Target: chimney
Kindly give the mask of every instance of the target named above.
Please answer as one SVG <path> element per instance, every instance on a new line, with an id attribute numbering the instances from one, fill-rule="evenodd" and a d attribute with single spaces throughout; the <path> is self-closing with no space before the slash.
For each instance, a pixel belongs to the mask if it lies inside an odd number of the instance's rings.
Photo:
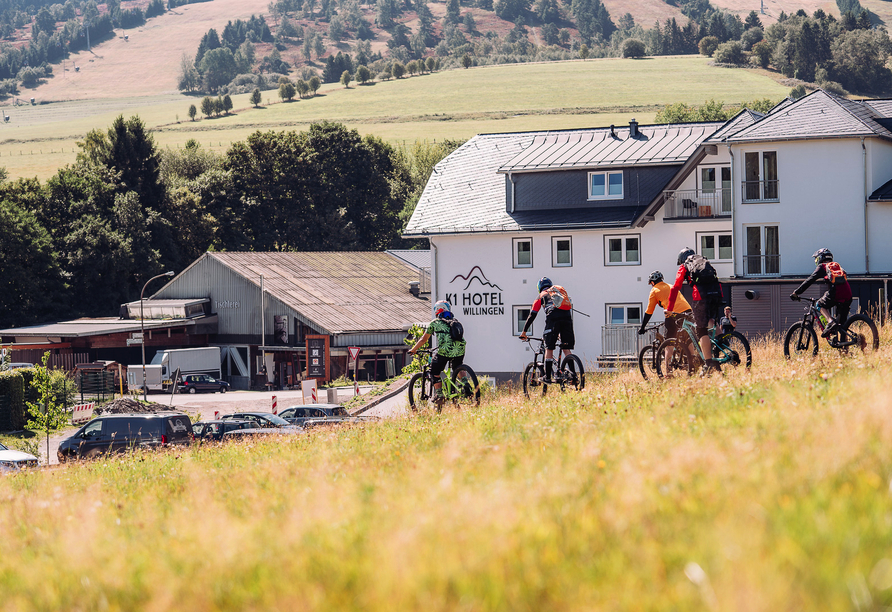
<path id="1" fill-rule="evenodd" d="M 615 132 L 615 127 L 612 123 L 610 126 L 610 136 L 615 139 L 617 138 L 617 136 Z"/>
<path id="2" fill-rule="evenodd" d="M 420 293 L 419 285 L 419 281 L 411 281 L 407 284 L 409 284 L 409 290 L 412 295 L 418 298 Z"/>
<path id="3" fill-rule="evenodd" d="M 638 129 L 638 123 L 633 117 L 629 123 L 630 134 L 630 138 L 637 138 L 639 134 Z"/>

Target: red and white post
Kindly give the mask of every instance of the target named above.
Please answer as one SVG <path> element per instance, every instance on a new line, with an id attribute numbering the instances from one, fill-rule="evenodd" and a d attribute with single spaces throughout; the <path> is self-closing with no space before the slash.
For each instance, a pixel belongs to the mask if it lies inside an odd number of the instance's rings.
<path id="1" fill-rule="evenodd" d="M 272 414 L 277 415 L 277 396 L 273 395 L 271 399 L 272 401 Z"/>

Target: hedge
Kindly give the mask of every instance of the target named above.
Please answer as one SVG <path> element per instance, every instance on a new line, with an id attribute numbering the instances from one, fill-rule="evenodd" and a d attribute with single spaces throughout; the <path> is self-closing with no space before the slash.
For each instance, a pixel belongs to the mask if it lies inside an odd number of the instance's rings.
<path id="1" fill-rule="evenodd" d="M 26 421 L 24 399 L 25 380 L 21 370 L 0 371 L 0 430 L 11 431 L 23 429 Z M 33 370 L 30 370 L 30 378 L 33 378 Z"/>

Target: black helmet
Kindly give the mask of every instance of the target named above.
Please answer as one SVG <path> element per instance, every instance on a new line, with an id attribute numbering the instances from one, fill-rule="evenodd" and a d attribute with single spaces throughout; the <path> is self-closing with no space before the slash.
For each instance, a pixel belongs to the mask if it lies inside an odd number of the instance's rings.
<path id="1" fill-rule="evenodd" d="M 648 278 L 648 283 L 653 283 L 655 284 L 663 281 L 664 277 L 660 271 L 653 271 Z"/>
<path id="2" fill-rule="evenodd" d="M 677 265 L 682 265 L 686 260 L 690 256 L 696 254 L 694 250 L 689 247 L 684 247 L 679 253 L 677 260 Z"/>
<path id="3" fill-rule="evenodd" d="M 542 277 L 538 282 L 538 291 L 541 292 L 546 289 L 553 286 L 552 281 L 547 277 Z"/>
<path id="4" fill-rule="evenodd" d="M 816 264 L 833 261 L 833 256 L 830 250 L 826 248 L 821 248 L 813 254 L 813 258 Z"/>

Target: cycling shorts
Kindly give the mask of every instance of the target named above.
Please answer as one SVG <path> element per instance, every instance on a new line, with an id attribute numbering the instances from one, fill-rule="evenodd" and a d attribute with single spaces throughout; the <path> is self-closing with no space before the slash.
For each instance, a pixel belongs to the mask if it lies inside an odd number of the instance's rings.
<path id="1" fill-rule="evenodd" d="M 844 323 L 848 318 L 851 305 L 853 300 L 851 297 L 845 300 L 838 301 L 833 298 L 830 291 L 824 293 L 816 303 L 819 308 L 825 308 L 829 310 L 836 306 L 835 320 L 840 323 Z"/>
<path id="2" fill-rule="evenodd" d="M 673 338 L 677 336 L 678 331 L 683 323 L 683 319 L 691 314 L 691 311 L 686 311 L 682 313 L 673 313 L 669 312 L 665 313 L 666 338 Z"/>
<path id="3" fill-rule="evenodd" d="M 571 318 L 559 318 L 551 320 L 546 319 L 546 327 L 543 333 L 543 337 L 546 349 L 550 350 L 554 350 L 557 344 L 558 337 L 560 337 L 562 350 L 572 350 L 575 345 L 575 336 L 573 328 L 573 323 Z"/>
<path id="4" fill-rule="evenodd" d="M 717 323 L 721 315 L 723 306 L 721 295 L 706 297 L 700 300 L 695 300 L 692 307 L 696 329 L 696 334 L 698 338 L 708 334 L 709 323 L 710 319 Z"/>
<path id="5" fill-rule="evenodd" d="M 451 360 L 453 371 L 463 364 L 463 356 L 451 357 L 445 357 L 438 354 L 434 356 L 431 362 L 430 369 L 432 376 L 439 377 L 442 373 L 447 365 Z"/>

